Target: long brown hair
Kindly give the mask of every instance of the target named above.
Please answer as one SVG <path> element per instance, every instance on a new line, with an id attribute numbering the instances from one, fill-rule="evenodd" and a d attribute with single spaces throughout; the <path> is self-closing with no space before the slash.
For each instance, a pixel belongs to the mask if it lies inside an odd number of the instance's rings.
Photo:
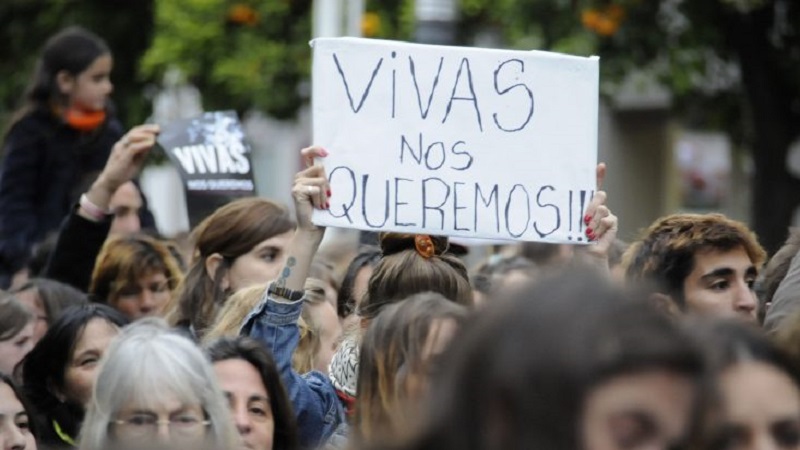
<path id="1" fill-rule="evenodd" d="M 228 294 L 220 286 L 223 277 L 236 258 L 247 253 L 264 240 L 291 230 L 295 227 L 288 210 L 284 207 L 269 200 L 258 198 L 245 198 L 237 200 L 219 208 L 196 227 L 193 233 L 195 248 L 192 264 L 182 284 L 178 289 L 177 303 L 172 311 L 168 313 L 167 318 L 171 325 L 192 326 L 196 334 L 201 337 L 214 319 L 218 309 L 224 302 Z M 221 255 L 223 259 L 212 278 L 208 275 L 205 265 L 206 259 L 215 253 Z"/>
<path id="2" fill-rule="evenodd" d="M 424 374 L 423 350 L 430 332 L 434 330 L 436 320 L 452 319 L 461 325 L 469 313 L 466 308 L 451 301 L 439 294 L 429 292 L 416 295 L 397 303 L 388 306 L 370 323 L 363 340 L 360 354 L 355 424 L 357 439 L 364 443 L 375 443 L 376 439 L 391 441 L 407 430 L 415 426 L 409 421 L 418 419 L 416 412 L 409 409 L 412 403 L 418 399 L 409 398 L 406 381 L 409 374 Z"/>
<path id="3" fill-rule="evenodd" d="M 466 267 L 457 257 L 446 253 L 449 244 L 447 237 L 435 236 L 426 236 L 432 245 L 432 255 L 424 255 L 417 249 L 416 240 L 419 235 L 398 233 L 381 233 L 380 242 L 382 255 L 369 280 L 366 297 L 359 307 L 359 315 L 368 319 L 373 318 L 387 305 L 421 292 L 436 292 L 448 299 L 464 306 L 472 306 L 473 296 Z"/>

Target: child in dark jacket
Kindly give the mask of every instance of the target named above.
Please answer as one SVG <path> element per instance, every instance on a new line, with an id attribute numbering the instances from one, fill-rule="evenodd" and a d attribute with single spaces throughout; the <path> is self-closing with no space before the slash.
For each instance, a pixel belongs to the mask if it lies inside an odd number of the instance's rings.
<path id="1" fill-rule="evenodd" d="M 70 27 L 51 37 L 43 48 L 29 87 L 24 96 L 25 104 L 13 119 L 5 138 L 0 176 L 0 288 L 7 287 L 12 276 L 25 266 L 32 246 L 54 231 L 76 202 L 80 193 L 102 169 L 115 142 L 122 138 L 123 128 L 109 108 L 109 97 L 113 88 L 109 77 L 113 62 L 109 47 L 99 37 L 79 27 Z"/>

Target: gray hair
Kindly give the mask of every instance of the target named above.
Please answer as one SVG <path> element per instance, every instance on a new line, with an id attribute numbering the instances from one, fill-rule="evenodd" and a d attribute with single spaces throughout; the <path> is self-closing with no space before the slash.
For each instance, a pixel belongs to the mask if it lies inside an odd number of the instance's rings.
<path id="1" fill-rule="evenodd" d="M 131 402 L 147 408 L 163 404 L 163 399 L 172 397 L 186 404 L 200 404 L 210 421 L 208 440 L 209 449 L 220 450 L 240 447 L 240 441 L 223 394 L 217 383 L 211 364 L 199 348 L 188 339 L 170 330 L 162 319 L 148 318 L 129 326 L 113 341 L 101 365 L 94 385 L 92 400 L 89 405 L 81 431 L 80 450 L 104 450 L 118 446 L 109 432 L 111 423 L 122 408 Z"/>

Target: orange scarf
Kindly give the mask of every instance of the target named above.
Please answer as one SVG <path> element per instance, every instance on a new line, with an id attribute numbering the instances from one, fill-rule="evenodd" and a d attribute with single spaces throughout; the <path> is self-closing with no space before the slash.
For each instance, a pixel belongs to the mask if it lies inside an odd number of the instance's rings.
<path id="1" fill-rule="evenodd" d="M 96 111 L 87 111 L 76 108 L 69 108 L 64 115 L 64 118 L 67 124 L 74 129 L 83 132 L 89 132 L 98 128 L 106 119 L 106 113 L 104 110 Z"/>

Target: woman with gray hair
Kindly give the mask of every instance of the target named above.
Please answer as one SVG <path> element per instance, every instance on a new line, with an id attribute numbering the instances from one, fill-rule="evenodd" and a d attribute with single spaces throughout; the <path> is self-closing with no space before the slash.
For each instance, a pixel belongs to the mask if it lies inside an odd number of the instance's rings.
<path id="1" fill-rule="evenodd" d="M 239 447 L 239 439 L 222 392 L 218 385 L 211 365 L 200 349 L 188 339 L 170 331 L 162 319 L 144 319 L 124 330 L 112 344 L 98 374 L 91 402 L 81 430 L 80 450 L 132 449 L 153 448 L 164 449 L 225 450 Z"/>

